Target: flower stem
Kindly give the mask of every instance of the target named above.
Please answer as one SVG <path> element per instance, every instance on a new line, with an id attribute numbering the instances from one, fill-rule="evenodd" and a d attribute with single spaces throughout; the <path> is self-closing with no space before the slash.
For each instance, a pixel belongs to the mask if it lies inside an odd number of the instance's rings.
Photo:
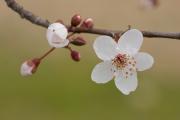
<path id="1" fill-rule="evenodd" d="M 42 56 L 38 59 L 41 60 L 43 59 L 56 49 L 57 48 L 53 47 L 51 49 Z"/>
<path id="2" fill-rule="evenodd" d="M 76 33 L 73 32 L 71 33 L 67 36 L 67 40 L 68 39 Z"/>
<path id="3" fill-rule="evenodd" d="M 53 47 L 48 51 L 44 54 L 44 55 L 39 58 L 40 61 L 44 59 L 46 57 L 57 48 Z M 67 39 L 74 35 L 76 33 L 71 32 L 73 33 L 70 33 L 67 37 Z M 69 49 L 69 45 L 67 45 L 68 47 Z"/>

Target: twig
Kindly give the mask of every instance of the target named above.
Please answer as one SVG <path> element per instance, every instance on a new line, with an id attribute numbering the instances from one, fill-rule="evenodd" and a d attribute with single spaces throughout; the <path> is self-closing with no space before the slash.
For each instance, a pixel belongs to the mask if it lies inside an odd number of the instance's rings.
<path id="1" fill-rule="evenodd" d="M 31 12 L 25 9 L 14 0 L 5 0 L 6 4 L 7 2 L 8 7 L 9 7 L 16 12 L 23 18 L 29 21 L 34 24 L 39 25 L 46 28 L 49 26 L 50 22 L 47 20 L 43 19 L 40 17 L 35 15 Z M 65 26 L 68 28 L 69 32 L 78 33 L 87 33 L 92 34 L 105 35 L 113 37 L 115 36 L 113 35 L 117 33 L 121 34 L 125 31 L 117 31 L 101 29 L 94 28 L 92 29 L 87 29 L 79 27 L 75 28 L 73 28 L 68 25 Z M 154 32 L 142 30 L 142 32 L 144 37 L 155 38 L 165 38 L 176 39 L 180 40 L 180 33 L 178 32 L 179 33 L 169 32 Z"/>

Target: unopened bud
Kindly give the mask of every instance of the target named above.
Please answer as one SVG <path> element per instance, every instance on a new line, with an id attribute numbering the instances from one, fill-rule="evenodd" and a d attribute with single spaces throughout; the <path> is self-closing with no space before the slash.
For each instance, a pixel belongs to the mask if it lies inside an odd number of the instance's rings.
<path id="1" fill-rule="evenodd" d="M 81 57 L 79 52 L 78 52 L 74 50 L 72 50 L 71 53 L 71 58 L 75 61 L 80 61 L 80 57 Z"/>
<path id="2" fill-rule="evenodd" d="M 81 23 L 82 19 L 80 15 L 77 14 L 73 16 L 71 20 L 71 26 L 76 27 Z"/>
<path id="3" fill-rule="evenodd" d="M 85 19 L 81 25 L 81 27 L 87 28 L 88 29 L 92 29 L 94 25 L 93 20 L 92 18 L 89 18 Z"/>
<path id="4" fill-rule="evenodd" d="M 74 41 L 71 41 L 72 44 L 78 46 L 82 46 L 86 44 L 86 40 L 85 42 L 84 38 L 80 37 L 76 37 L 76 38 L 72 40 Z"/>
<path id="5" fill-rule="evenodd" d="M 21 66 L 20 72 L 22 76 L 26 76 L 31 75 L 36 72 L 37 69 L 40 63 L 40 59 L 36 58 L 34 59 L 28 60 L 24 62 Z"/>

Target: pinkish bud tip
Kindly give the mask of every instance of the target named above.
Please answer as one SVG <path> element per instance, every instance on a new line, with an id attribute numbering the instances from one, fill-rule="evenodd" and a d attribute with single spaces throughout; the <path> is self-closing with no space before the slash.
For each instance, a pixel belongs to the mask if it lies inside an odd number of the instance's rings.
<path id="1" fill-rule="evenodd" d="M 87 28 L 88 29 L 92 29 L 94 25 L 93 20 L 92 18 L 89 18 L 85 19 L 81 25 L 81 27 Z"/>
<path id="2" fill-rule="evenodd" d="M 40 63 L 40 59 L 36 58 L 34 59 L 28 60 L 24 62 L 21 66 L 20 72 L 22 76 L 26 76 L 31 75 L 36 72 L 37 69 Z"/>
<path id="3" fill-rule="evenodd" d="M 79 37 L 81 36 L 77 37 L 74 39 L 72 40 L 74 41 L 71 41 L 72 44 L 78 46 L 82 46 L 86 44 L 86 42 L 83 37 Z"/>
<path id="4" fill-rule="evenodd" d="M 80 15 L 77 14 L 73 16 L 71 20 L 71 26 L 76 27 L 81 23 L 82 19 Z"/>
<path id="5" fill-rule="evenodd" d="M 79 60 L 80 62 L 81 55 L 80 57 L 80 53 L 74 50 L 72 50 L 71 53 L 71 57 L 73 60 L 78 62 Z"/>

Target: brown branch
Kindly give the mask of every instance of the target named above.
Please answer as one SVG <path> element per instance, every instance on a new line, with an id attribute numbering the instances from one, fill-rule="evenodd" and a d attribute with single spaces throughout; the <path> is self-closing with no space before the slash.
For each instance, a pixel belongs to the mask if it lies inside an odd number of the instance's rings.
<path id="1" fill-rule="evenodd" d="M 47 28 L 49 25 L 49 24 L 48 20 L 45 20 L 35 15 L 31 12 L 23 8 L 24 7 L 20 5 L 14 0 L 5 0 L 6 4 L 7 2 L 8 7 L 9 7 L 16 12 L 22 17 L 20 18 L 24 18 L 34 24 L 42 26 Z"/>
<path id="2" fill-rule="evenodd" d="M 40 17 L 35 15 L 31 12 L 25 9 L 14 0 L 5 0 L 6 4 L 7 2 L 8 7 L 9 7 L 16 12 L 23 18 L 29 21 L 34 24 L 39 25 L 46 28 L 49 26 L 50 22 L 47 20 L 45 20 Z M 92 28 L 94 29 L 88 29 L 77 27 L 78 28 L 73 28 L 67 25 L 67 27 L 69 31 L 69 32 L 80 33 L 87 33 L 92 34 L 105 35 L 109 36 L 114 37 L 114 34 L 118 33 L 121 34 L 125 31 L 116 31 L 100 29 Z M 162 38 L 179 39 L 180 41 L 180 33 L 175 33 L 171 32 L 173 33 L 167 32 L 156 32 L 146 31 L 142 30 L 143 35 L 144 37 L 155 38 Z"/>

